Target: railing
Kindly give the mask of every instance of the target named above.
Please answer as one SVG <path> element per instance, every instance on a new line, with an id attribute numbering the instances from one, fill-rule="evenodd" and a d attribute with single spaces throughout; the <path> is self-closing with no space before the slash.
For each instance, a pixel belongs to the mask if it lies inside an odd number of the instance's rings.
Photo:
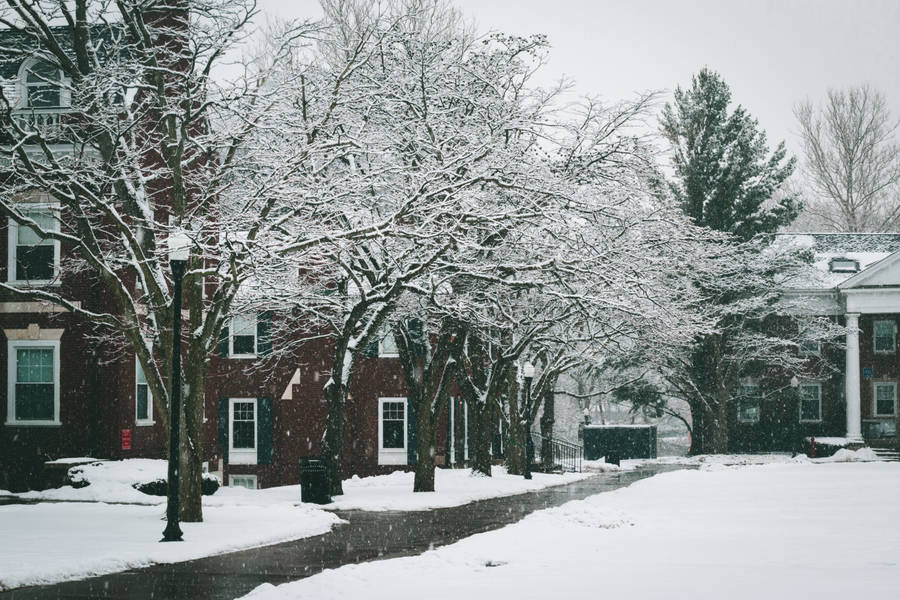
<path id="1" fill-rule="evenodd" d="M 565 472 L 582 472 L 583 446 L 564 440 L 552 437 L 544 438 L 537 432 L 532 431 L 532 442 L 534 445 L 536 459 L 540 459 L 542 452 L 542 444 L 549 444 L 552 458 L 552 464 L 548 465 L 542 465 L 542 470 L 547 471 L 561 470 Z"/>
<path id="2" fill-rule="evenodd" d="M 62 120 L 61 115 L 69 111 L 64 108 L 50 108 L 48 109 L 29 109 L 15 110 L 12 115 L 18 126 L 26 131 L 36 133 L 44 139 L 49 141 L 59 139 L 62 135 Z"/>

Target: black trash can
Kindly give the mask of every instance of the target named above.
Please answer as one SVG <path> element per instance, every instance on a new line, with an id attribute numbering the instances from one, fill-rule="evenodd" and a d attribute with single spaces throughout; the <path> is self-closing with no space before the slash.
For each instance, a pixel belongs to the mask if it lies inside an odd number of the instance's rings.
<path id="1" fill-rule="evenodd" d="M 304 502 L 320 504 L 327 504 L 332 502 L 330 491 L 331 479 L 326 465 L 323 460 L 316 459 L 300 458 L 300 471 L 301 501 Z"/>

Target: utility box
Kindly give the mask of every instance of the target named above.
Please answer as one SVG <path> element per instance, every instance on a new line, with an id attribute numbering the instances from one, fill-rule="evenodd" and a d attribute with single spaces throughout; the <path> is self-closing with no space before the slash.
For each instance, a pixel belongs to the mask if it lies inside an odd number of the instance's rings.
<path id="1" fill-rule="evenodd" d="M 586 425 L 583 432 L 584 438 L 584 460 L 597 460 L 606 457 L 607 461 L 618 464 L 619 460 L 657 457 L 657 425 Z"/>
<path id="2" fill-rule="evenodd" d="M 310 459 L 300 458 L 300 470 L 301 502 L 321 504 L 328 504 L 332 502 L 330 494 L 331 478 L 327 467 L 323 460 L 315 459 Z"/>

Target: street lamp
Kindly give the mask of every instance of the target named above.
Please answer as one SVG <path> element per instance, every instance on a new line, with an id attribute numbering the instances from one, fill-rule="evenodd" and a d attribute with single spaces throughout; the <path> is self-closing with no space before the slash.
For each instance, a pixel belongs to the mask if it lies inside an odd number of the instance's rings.
<path id="1" fill-rule="evenodd" d="M 161 542 L 183 541 L 179 521 L 180 516 L 179 497 L 179 469 L 180 425 L 182 408 L 181 387 L 181 326 L 182 282 L 190 252 L 190 240 L 183 230 L 171 233 L 168 242 L 168 254 L 173 277 L 173 335 L 170 416 L 170 433 L 168 475 L 167 522 Z"/>
<path id="2" fill-rule="evenodd" d="M 528 480 L 532 479 L 531 466 L 533 459 L 534 451 L 531 430 L 531 386 L 535 370 L 534 366 L 529 361 L 523 365 L 522 372 L 525 383 L 525 404 L 526 426 L 526 460 L 524 472 L 524 479 Z"/>

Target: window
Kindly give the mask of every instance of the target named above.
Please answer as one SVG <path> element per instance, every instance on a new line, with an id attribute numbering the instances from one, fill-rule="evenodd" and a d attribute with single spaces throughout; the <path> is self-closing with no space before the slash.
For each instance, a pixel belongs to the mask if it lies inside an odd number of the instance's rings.
<path id="1" fill-rule="evenodd" d="M 809 334 L 801 333 L 800 341 L 798 345 L 800 354 L 805 355 L 812 355 L 817 356 L 821 355 L 821 342 L 810 337 Z"/>
<path id="2" fill-rule="evenodd" d="M 60 425 L 59 386 L 59 341 L 8 341 L 8 425 Z"/>
<path id="3" fill-rule="evenodd" d="M 257 488 L 257 475 L 239 475 L 233 474 L 229 476 L 229 485 L 233 487 L 242 487 L 247 489 L 256 490 Z"/>
<path id="4" fill-rule="evenodd" d="M 379 464 L 407 464 L 407 429 L 406 408 L 407 400 L 403 398 L 380 398 L 379 403 Z"/>
<path id="5" fill-rule="evenodd" d="M 152 398 L 143 368 L 136 356 L 136 421 L 136 425 L 153 425 Z"/>
<path id="6" fill-rule="evenodd" d="M 396 341 L 392 333 L 388 332 L 379 340 L 378 357 L 396 357 L 400 355 L 397 347 Z"/>
<path id="7" fill-rule="evenodd" d="M 229 402 L 229 462 L 233 464 L 257 464 L 257 399 L 243 399 L 231 398 Z"/>
<path id="8" fill-rule="evenodd" d="M 757 423 L 760 419 L 760 407 L 761 403 L 760 390 L 759 386 L 754 384 L 745 384 L 740 387 L 738 398 L 738 421 L 746 423 Z"/>
<path id="9" fill-rule="evenodd" d="M 897 385 L 895 382 L 878 382 L 874 384 L 874 412 L 875 416 L 896 416 Z"/>
<path id="10" fill-rule="evenodd" d="M 800 422 L 819 422 L 822 420 L 821 411 L 821 384 L 817 383 L 800 384 L 799 391 L 800 395 L 799 402 L 799 418 Z"/>
<path id="11" fill-rule="evenodd" d="M 845 258 L 832 258 L 829 262 L 829 267 L 831 272 L 835 272 L 854 273 L 859 271 L 859 263 L 857 260 Z"/>
<path id="12" fill-rule="evenodd" d="M 53 65 L 42 61 L 32 61 L 24 65 L 22 76 L 24 85 L 24 106 L 28 108 L 57 108 L 63 105 L 62 82 L 60 70 Z"/>
<path id="13" fill-rule="evenodd" d="M 235 316 L 231 321 L 231 330 L 229 356 L 236 358 L 255 357 L 257 353 L 257 319 L 255 314 Z"/>
<path id="14" fill-rule="evenodd" d="M 894 321 L 884 320 L 874 322 L 873 327 L 874 349 L 875 353 L 893 353 L 896 349 L 896 325 Z"/>
<path id="15" fill-rule="evenodd" d="M 8 219 L 8 282 L 26 282 L 34 284 L 49 283 L 56 278 L 59 268 L 59 244 L 58 240 L 41 238 L 35 230 L 27 226 L 21 226 L 13 220 Z M 22 215 L 34 221 L 37 226 L 46 231 L 58 231 L 58 220 L 54 212 L 54 207 L 49 205 L 34 205 L 21 208 Z"/>

